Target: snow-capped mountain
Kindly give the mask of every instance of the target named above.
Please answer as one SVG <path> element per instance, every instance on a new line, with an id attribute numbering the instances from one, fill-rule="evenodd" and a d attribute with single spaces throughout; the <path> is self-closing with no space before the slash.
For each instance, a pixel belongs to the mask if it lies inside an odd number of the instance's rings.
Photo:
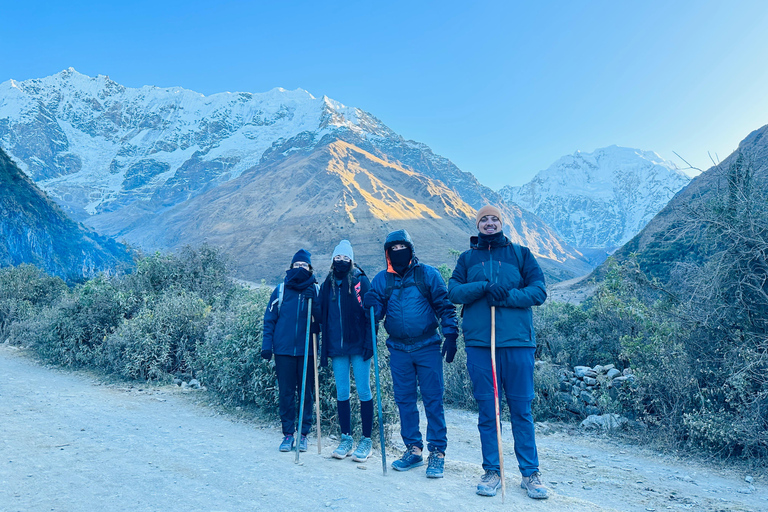
<path id="1" fill-rule="evenodd" d="M 577 152 L 561 158 L 545 170 L 539 172 L 530 183 L 517 187 L 507 186 L 498 191 L 501 196 L 536 214 L 568 242 L 581 250 L 600 249 L 610 250 L 624 244 L 642 229 L 667 203 L 680 190 L 690 181 L 690 177 L 654 152 L 615 146 L 609 146 L 590 153 Z"/>
<path id="2" fill-rule="evenodd" d="M 534 253 L 569 268 L 560 275 L 584 271 L 585 259 L 535 216 L 503 201 L 499 195 L 423 144 L 404 139 L 372 115 L 325 97 L 317 99 L 305 90 L 289 91 L 277 88 L 265 93 L 223 93 L 207 96 L 180 88 L 126 88 L 105 76 L 87 77 L 71 68 L 49 77 L 23 81 L 10 80 L 0 84 L 0 144 L 32 179 L 74 217 L 110 236 L 123 236 L 131 243 L 150 239 L 166 241 L 169 247 L 192 238 L 190 232 L 176 234 L 172 244 L 164 235 L 163 211 L 192 212 L 182 205 L 213 190 L 236 179 L 242 189 L 246 174 L 257 180 L 259 171 L 294 155 L 326 155 L 328 146 L 339 140 L 356 148 L 351 154 L 365 154 L 363 166 L 379 160 L 398 166 L 405 174 L 391 174 L 391 180 L 414 173 L 439 182 L 422 190 L 404 190 L 395 195 L 382 195 L 381 200 L 394 209 L 413 210 L 412 205 L 453 192 L 459 198 L 443 197 L 444 213 L 433 209 L 437 219 L 458 215 L 471 220 L 472 210 L 491 202 L 503 209 L 510 238 L 531 248 Z M 331 163 L 320 165 L 308 158 L 295 173 L 311 168 L 313 173 L 332 173 L 332 169 L 346 166 L 348 162 L 335 160 L 342 153 L 331 151 Z M 401 190 L 399 183 L 384 183 L 369 190 L 375 196 L 385 190 Z M 197 201 L 195 212 L 208 212 L 206 206 Z M 467 242 L 456 240 L 450 248 L 459 249 Z M 364 208 L 361 201 L 349 208 Z M 412 218 L 426 218 L 423 211 Z M 439 234 L 439 220 L 432 231 Z M 455 205 L 465 202 L 469 210 Z M 180 222 L 178 213 L 173 215 L 174 222 Z M 350 216 L 360 217 L 360 210 Z M 250 236 L 242 231 L 237 236 Z"/>
<path id="3" fill-rule="evenodd" d="M 180 88 L 143 87 L 138 89 L 127 88 L 102 75 L 92 78 L 70 68 L 53 76 L 21 82 L 10 80 L 0 84 L 0 143 L 17 161 L 22 169 L 57 201 L 67 206 L 79 217 L 117 209 L 139 199 L 153 199 L 164 207 L 175 204 L 215 182 L 230 180 L 259 162 L 261 155 L 278 139 L 290 139 L 303 132 L 310 133 L 317 140 L 334 128 L 345 127 L 354 132 L 364 131 L 371 136 L 392 137 L 393 133 L 374 118 L 358 109 L 346 107 L 326 97 L 318 99 L 303 90 L 288 91 L 278 88 L 262 94 L 242 93 L 223 93 L 207 96 Z"/>

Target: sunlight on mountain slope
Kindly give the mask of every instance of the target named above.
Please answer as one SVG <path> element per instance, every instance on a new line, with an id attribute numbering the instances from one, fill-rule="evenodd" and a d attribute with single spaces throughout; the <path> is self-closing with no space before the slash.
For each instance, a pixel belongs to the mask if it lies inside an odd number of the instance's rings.
<path id="1" fill-rule="evenodd" d="M 456 196 L 451 191 L 430 180 L 423 180 L 414 172 L 379 158 L 346 142 L 338 141 L 328 146 L 333 156 L 328 166 L 328 172 L 339 176 L 344 186 L 360 195 L 368 206 L 369 210 L 374 217 L 381 220 L 401 220 L 425 218 L 440 219 L 441 215 L 430 207 L 410 197 L 405 196 L 387 185 L 368 169 L 373 163 L 381 167 L 381 171 L 402 175 L 400 179 L 405 187 L 418 186 L 413 190 L 408 190 L 422 196 L 439 197 L 446 215 L 456 217 L 473 217 L 474 210 L 457 197 L 452 202 L 446 201 L 445 196 Z M 345 194 L 345 202 L 344 207 L 350 219 L 355 222 L 353 211 L 358 205 L 357 201 Z M 364 165 L 360 163 L 360 158 L 367 160 Z"/>

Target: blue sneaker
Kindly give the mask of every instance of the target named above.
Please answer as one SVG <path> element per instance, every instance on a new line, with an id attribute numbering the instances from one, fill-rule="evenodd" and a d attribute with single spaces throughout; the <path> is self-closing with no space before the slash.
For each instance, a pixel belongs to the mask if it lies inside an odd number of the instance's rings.
<path id="1" fill-rule="evenodd" d="M 307 451 L 308 443 L 307 436 L 303 435 L 302 434 L 299 443 L 299 451 L 301 452 L 305 452 Z"/>
<path id="2" fill-rule="evenodd" d="M 337 449 L 332 452 L 332 457 L 338 459 L 343 459 L 352 454 L 354 448 L 353 444 L 353 440 L 352 435 L 342 434 L 340 443 Z"/>
<path id="3" fill-rule="evenodd" d="M 392 468 L 398 471 L 406 471 L 424 465 L 424 461 L 417 446 L 411 446 L 402 456 L 402 457 L 391 464 Z"/>
<path id="4" fill-rule="evenodd" d="M 286 435 L 283 439 L 279 447 L 279 451 L 283 452 L 287 452 L 291 451 L 294 445 L 294 436 L 292 435 Z"/>
<path id="5" fill-rule="evenodd" d="M 444 474 L 444 467 L 445 457 L 444 453 L 439 452 L 435 451 L 436 452 L 430 452 L 428 459 L 428 464 L 427 468 L 426 473 L 427 478 L 443 478 Z"/>
<path id="6" fill-rule="evenodd" d="M 357 447 L 352 456 L 352 461 L 361 463 L 367 461 L 371 454 L 372 448 L 372 443 L 371 438 L 367 437 L 362 437 Z"/>

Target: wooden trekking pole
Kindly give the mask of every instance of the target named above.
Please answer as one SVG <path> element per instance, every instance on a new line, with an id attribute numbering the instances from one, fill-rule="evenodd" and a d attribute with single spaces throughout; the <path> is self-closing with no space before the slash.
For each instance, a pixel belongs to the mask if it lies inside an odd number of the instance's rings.
<path id="1" fill-rule="evenodd" d="M 320 406 L 319 387 L 318 364 L 318 350 L 317 335 L 313 333 L 313 352 L 314 356 L 315 382 L 315 396 L 316 418 L 317 444 L 318 454 L 321 454 L 321 423 Z"/>
<path id="2" fill-rule="evenodd" d="M 497 441 L 500 465 L 500 475 L 502 495 L 502 503 L 504 502 L 505 494 L 505 485 L 504 464 L 502 438 L 500 415 L 500 406 L 497 380 L 496 357 L 495 351 L 496 347 L 495 321 L 496 319 L 495 306 L 491 306 L 491 353 L 492 373 L 494 392 L 494 398 L 496 422 Z"/>
<path id="3" fill-rule="evenodd" d="M 304 359 L 300 404 L 298 428 L 299 438 L 296 444 L 296 450 L 295 463 L 299 464 L 301 439 L 302 433 L 303 411 L 305 402 L 306 382 L 308 364 L 310 331 L 312 311 L 312 299 L 308 298 L 307 320 L 305 340 Z"/>
<path id="4" fill-rule="evenodd" d="M 377 400 L 380 441 L 382 460 L 382 465 L 383 475 L 387 476 L 387 467 L 385 447 L 385 441 L 383 417 L 381 397 L 381 391 L 379 375 L 377 340 L 375 325 L 374 308 L 370 307 L 372 345 L 373 351 L 373 362 L 375 370 L 375 384 Z"/>

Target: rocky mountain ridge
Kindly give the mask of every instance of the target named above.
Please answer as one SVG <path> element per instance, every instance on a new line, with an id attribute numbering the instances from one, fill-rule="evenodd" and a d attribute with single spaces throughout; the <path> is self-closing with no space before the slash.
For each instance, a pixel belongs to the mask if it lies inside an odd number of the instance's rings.
<path id="1" fill-rule="evenodd" d="M 115 271 L 129 266 L 133 263 L 126 247 L 96 233 L 73 221 L 24 174 L 0 148 L 0 267 L 18 265 L 24 263 L 33 264 L 70 282 L 76 282 L 102 271 Z"/>

